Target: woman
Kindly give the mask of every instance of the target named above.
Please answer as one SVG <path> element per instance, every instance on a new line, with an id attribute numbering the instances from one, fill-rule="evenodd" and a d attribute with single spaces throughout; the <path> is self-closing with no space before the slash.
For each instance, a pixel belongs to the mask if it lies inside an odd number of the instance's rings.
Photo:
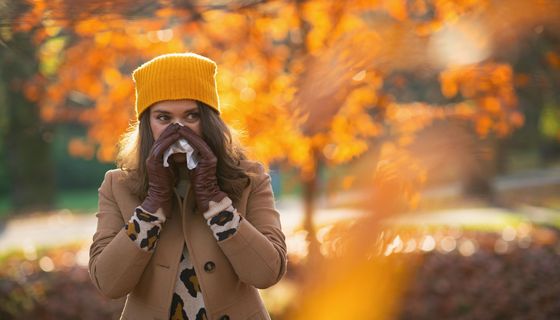
<path id="1" fill-rule="evenodd" d="M 261 164 L 247 160 L 238 144 L 234 142 L 227 126 L 220 117 L 219 101 L 215 82 L 216 64 L 210 60 L 195 53 L 160 55 L 133 71 L 136 93 L 136 112 L 138 121 L 123 139 L 117 161 L 120 169 L 108 171 L 99 189 L 98 225 L 90 250 L 89 272 L 95 286 L 106 296 L 112 298 L 127 296 L 121 319 L 270 319 L 257 290 L 271 286 L 278 282 L 286 271 L 286 246 L 274 200 L 269 177 Z M 183 138 L 191 146 L 199 163 L 191 171 L 185 163 L 188 153 L 178 153 L 164 159 L 167 151 Z"/>

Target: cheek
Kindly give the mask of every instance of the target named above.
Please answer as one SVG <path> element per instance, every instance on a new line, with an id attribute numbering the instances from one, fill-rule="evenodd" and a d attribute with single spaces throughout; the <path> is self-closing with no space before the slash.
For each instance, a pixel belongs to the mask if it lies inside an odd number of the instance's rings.
<path id="1" fill-rule="evenodd" d="M 150 123 L 150 127 L 152 131 L 152 134 L 154 138 L 156 141 L 164 130 L 166 126 L 167 125 L 160 125 L 152 121 Z"/>
<path id="2" fill-rule="evenodd" d="M 187 123 L 186 126 L 193 130 L 197 135 L 201 136 L 201 130 L 200 121 L 199 121 L 195 124 L 193 124 Z"/>

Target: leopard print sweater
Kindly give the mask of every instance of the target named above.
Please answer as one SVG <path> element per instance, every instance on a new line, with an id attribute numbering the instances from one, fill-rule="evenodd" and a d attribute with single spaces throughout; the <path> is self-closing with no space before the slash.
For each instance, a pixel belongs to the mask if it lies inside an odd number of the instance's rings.
<path id="1" fill-rule="evenodd" d="M 185 244 L 181 255 L 175 287 L 170 308 L 169 319 L 177 320 L 184 319 L 194 319 L 198 320 L 207 319 L 206 311 L 202 294 L 195 270 L 189 255 L 186 244 Z M 130 239 L 143 250 L 147 251 L 151 251 L 155 249 L 159 238 L 159 234 L 166 219 L 161 209 L 154 213 L 147 212 L 140 206 L 135 209 L 135 213 L 124 227 Z M 218 203 L 212 201 L 209 205 L 209 210 L 203 214 L 217 241 L 222 241 L 235 234 L 242 218 L 233 206 L 230 198 L 227 197 Z"/>

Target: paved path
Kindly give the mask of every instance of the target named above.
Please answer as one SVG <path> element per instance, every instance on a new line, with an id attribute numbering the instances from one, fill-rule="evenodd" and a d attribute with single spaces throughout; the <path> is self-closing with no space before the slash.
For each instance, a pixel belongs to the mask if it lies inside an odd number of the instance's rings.
<path id="1" fill-rule="evenodd" d="M 96 225 L 96 218 L 94 214 L 73 214 L 67 210 L 59 211 L 41 215 L 31 215 L 19 218 L 14 218 L 7 221 L 0 231 L 0 252 L 16 248 L 22 248 L 42 246 L 50 246 L 67 243 L 81 241 L 91 241 L 92 236 L 95 231 Z"/>

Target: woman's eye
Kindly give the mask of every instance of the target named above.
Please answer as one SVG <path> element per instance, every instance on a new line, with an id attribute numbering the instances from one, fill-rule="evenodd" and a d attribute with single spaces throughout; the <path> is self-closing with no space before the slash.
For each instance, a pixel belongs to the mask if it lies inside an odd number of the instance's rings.
<path id="1" fill-rule="evenodd" d="M 168 121 L 169 119 L 170 118 L 166 115 L 161 114 L 163 115 L 158 115 L 156 118 L 161 121 Z"/>
<path id="2" fill-rule="evenodd" d="M 187 114 L 186 119 L 186 120 L 191 122 L 195 121 L 199 119 L 200 115 L 198 112 L 195 112 Z"/>

